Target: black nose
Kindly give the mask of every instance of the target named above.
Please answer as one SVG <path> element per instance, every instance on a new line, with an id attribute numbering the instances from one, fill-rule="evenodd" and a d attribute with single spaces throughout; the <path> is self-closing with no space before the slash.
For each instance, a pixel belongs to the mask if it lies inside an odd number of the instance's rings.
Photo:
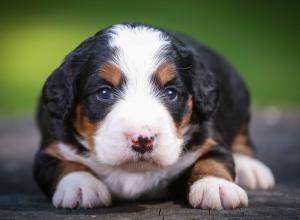
<path id="1" fill-rule="evenodd" d="M 139 153 L 143 154 L 147 152 L 151 152 L 153 150 L 153 146 L 155 137 L 153 136 L 147 137 L 149 136 L 138 136 L 138 138 L 136 139 L 132 139 L 132 146 L 131 146 L 133 150 Z"/>

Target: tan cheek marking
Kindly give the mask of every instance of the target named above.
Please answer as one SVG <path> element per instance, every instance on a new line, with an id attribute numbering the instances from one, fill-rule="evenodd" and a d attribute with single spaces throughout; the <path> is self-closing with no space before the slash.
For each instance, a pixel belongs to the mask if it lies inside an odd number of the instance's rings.
<path id="1" fill-rule="evenodd" d="M 97 128 L 97 125 L 90 122 L 86 117 L 82 115 L 81 106 L 77 104 L 75 112 L 75 117 L 74 126 L 79 134 L 85 139 L 91 152 L 95 152 L 94 146 L 94 142 L 93 137 L 96 132 Z"/>
<path id="2" fill-rule="evenodd" d="M 196 181 L 204 177 L 209 176 L 213 176 L 223 178 L 230 181 L 233 181 L 233 178 L 230 173 L 224 165 L 213 159 L 206 159 L 202 160 L 200 159 L 195 165 L 192 170 L 190 180 L 189 178 L 189 183 L 191 184 Z"/>
<path id="3" fill-rule="evenodd" d="M 175 66 L 171 64 L 162 64 L 158 69 L 156 73 L 157 78 L 161 86 L 165 86 L 164 85 L 175 77 Z"/>
<path id="4" fill-rule="evenodd" d="M 233 141 L 231 147 L 232 145 L 232 151 L 237 153 L 241 153 L 252 157 L 256 155 L 255 154 L 253 150 L 250 145 L 249 137 L 247 131 L 245 123 L 238 132 Z"/>
<path id="5" fill-rule="evenodd" d="M 187 104 L 188 110 L 187 112 L 179 124 L 176 125 L 177 132 L 177 136 L 180 137 L 182 137 L 184 128 L 186 128 L 189 124 L 191 120 L 192 115 L 193 105 L 192 96 L 190 95 L 188 99 L 188 103 Z"/>
<path id="6" fill-rule="evenodd" d="M 110 83 L 114 86 L 118 86 L 120 83 L 122 78 L 122 74 L 119 68 L 112 64 L 105 64 L 99 71 L 99 73 L 100 77 L 101 77 Z"/>

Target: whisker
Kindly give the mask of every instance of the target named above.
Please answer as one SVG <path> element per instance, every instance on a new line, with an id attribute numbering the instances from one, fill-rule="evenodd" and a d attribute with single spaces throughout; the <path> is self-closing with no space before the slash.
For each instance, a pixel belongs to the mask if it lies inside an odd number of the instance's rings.
<path id="1" fill-rule="evenodd" d="M 192 65 L 191 65 L 187 67 L 179 67 L 176 69 L 183 70 L 184 70 L 192 68 Z"/>

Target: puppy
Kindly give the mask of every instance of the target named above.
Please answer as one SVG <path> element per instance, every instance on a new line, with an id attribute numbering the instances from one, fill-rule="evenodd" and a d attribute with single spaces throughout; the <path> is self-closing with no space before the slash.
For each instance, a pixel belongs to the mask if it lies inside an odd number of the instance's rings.
<path id="1" fill-rule="evenodd" d="M 147 25 L 130 23 L 117 25 L 102 30 L 79 45 L 49 77 L 44 86 L 38 112 L 38 123 L 42 138 L 34 163 L 34 177 L 43 192 L 50 196 L 55 207 L 71 208 L 80 207 L 87 208 L 107 206 L 118 200 L 137 200 L 169 198 L 180 196 L 187 199 L 192 207 L 207 209 L 229 209 L 248 206 L 247 194 L 240 186 L 252 189 L 268 189 L 274 185 L 274 180 L 271 170 L 256 159 L 253 145 L 249 136 L 249 95 L 244 83 L 232 66 L 216 53 L 186 36 Z"/>

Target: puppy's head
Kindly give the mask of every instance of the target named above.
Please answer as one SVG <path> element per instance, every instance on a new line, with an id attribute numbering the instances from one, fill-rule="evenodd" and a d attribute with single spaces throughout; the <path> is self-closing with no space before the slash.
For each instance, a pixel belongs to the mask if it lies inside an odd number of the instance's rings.
<path id="1" fill-rule="evenodd" d="M 53 129 L 60 127 L 62 133 L 71 132 L 69 128 L 72 127 L 76 137 L 88 150 L 94 153 L 99 162 L 107 165 L 123 167 L 125 169 L 145 169 L 168 166 L 176 162 L 180 156 L 184 145 L 184 138 L 189 126 L 193 122 L 192 118 L 206 118 L 215 106 L 211 106 L 214 82 L 207 82 L 210 75 L 203 65 L 196 62 L 192 53 L 180 42 L 166 32 L 149 26 L 127 24 L 114 26 L 100 32 L 93 37 L 84 42 L 69 55 L 64 62 L 48 79 L 44 88 L 43 101 L 55 125 Z M 66 138 L 72 134 L 64 134 L 61 138 Z"/>

